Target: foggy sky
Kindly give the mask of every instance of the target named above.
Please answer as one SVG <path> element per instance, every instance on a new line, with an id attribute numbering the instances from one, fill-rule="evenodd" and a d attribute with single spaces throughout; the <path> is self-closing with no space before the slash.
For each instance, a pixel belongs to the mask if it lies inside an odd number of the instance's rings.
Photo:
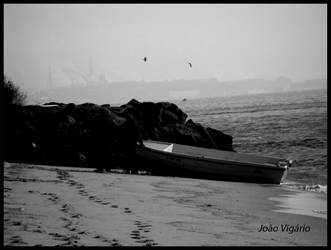
<path id="1" fill-rule="evenodd" d="M 4 71 L 7 76 L 27 88 L 45 87 L 49 80 L 49 67 L 51 67 L 53 81 L 56 86 L 70 85 L 71 77 L 69 71 L 74 71 L 87 75 L 92 65 L 94 77 L 98 78 L 102 73 L 108 81 L 145 80 L 154 80 L 193 79 L 214 77 L 221 81 L 248 78 L 275 79 L 280 76 L 285 76 L 297 81 L 327 77 L 327 4 L 321 4 L 204 4 L 48 4 L 4 4 Z M 188 67 L 188 62 L 192 62 L 193 68 Z M 148 60 L 143 62 L 145 55 Z"/>

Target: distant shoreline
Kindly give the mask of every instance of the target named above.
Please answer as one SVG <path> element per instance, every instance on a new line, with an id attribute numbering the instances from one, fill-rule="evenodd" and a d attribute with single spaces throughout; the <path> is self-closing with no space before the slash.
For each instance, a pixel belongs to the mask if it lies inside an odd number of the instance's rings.
<path id="1" fill-rule="evenodd" d="M 129 81 L 95 85 L 82 85 L 43 89 L 31 89 L 29 94 L 33 100 L 43 102 L 55 101 L 76 103 L 91 102 L 99 104 L 110 103 L 113 105 L 124 103 L 134 98 L 140 101 L 149 101 L 153 102 L 164 101 L 180 101 L 184 99 L 190 100 L 194 99 L 223 97 L 242 96 L 254 94 L 281 93 L 327 89 L 327 79 L 321 79 L 302 82 L 282 82 L 260 79 L 252 79 L 233 81 L 228 81 L 222 82 L 215 79 L 211 78 L 209 79 L 185 80 L 179 80 L 156 82 L 139 82 Z"/>

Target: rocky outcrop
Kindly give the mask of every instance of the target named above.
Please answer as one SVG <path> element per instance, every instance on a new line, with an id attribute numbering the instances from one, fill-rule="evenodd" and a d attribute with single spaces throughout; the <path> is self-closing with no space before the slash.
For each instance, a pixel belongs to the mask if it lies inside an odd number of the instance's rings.
<path id="1" fill-rule="evenodd" d="M 77 104 L 50 103 L 44 106 L 11 106 L 5 113 L 5 142 L 4 146 L 5 152 L 4 157 L 5 161 L 18 162 L 27 162 L 45 164 L 51 164 L 72 165 L 92 167 L 121 165 L 126 168 L 134 157 L 132 149 L 138 139 L 150 139 L 218 149 L 232 151 L 232 137 L 212 128 L 207 128 L 198 123 L 194 123 L 191 119 L 187 120 L 187 115 L 174 104 L 166 102 L 153 103 L 149 102 L 140 102 L 133 99 L 127 104 L 114 108 L 110 104 L 98 105 L 91 103 Z"/>

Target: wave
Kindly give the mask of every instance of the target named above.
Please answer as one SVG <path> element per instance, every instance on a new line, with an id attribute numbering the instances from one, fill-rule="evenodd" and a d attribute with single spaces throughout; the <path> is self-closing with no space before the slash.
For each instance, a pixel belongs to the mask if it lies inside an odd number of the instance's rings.
<path id="1" fill-rule="evenodd" d="M 226 115 L 231 114 L 248 113 L 265 112 L 280 111 L 284 111 L 288 112 L 298 110 L 304 110 L 322 108 L 326 108 L 326 102 L 315 102 L 313 103 L 296 103 L 294 104 L 290 103 L 282 104 L 260 105 L 241 106 L 233 107 L 227 107 L 219 108 L 221 107 L 207 108 L 197 108 L 190 110 L 186 110 L 187 113 L 197 116 L 198 115 Z"/>
<path id="2" fill-rule="evenodd" d="M 248 142 L 250 143 L 244 143 L 238 142 L 233 145 L 236 147 L 259 147 L 263 148 L 267 147 L 272 148 L 280 148 L 299 147 L 297 146 L 312 148 L 322 148 L 326 147 L 326 143 L 328 143 L 322 138 L 317 139 L 315 138 L 307 138 L 303 139 L 294 140 L 282 141 L 272 141 L 260 143 Z"/>
<path id="3" fill-rule="evenodd" d="M 280 184 L 294 189 L 297 189 L 305 191 L 316 192 L 323 193 L 327 193 L 327 185 L 315 184 L 306 184 L 291 182 L 285 182 Z"/>

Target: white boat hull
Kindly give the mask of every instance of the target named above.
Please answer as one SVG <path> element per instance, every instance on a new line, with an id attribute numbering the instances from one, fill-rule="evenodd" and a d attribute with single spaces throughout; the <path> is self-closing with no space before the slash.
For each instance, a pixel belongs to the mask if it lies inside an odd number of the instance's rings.
<path id="1" fill-rule="evenodd" d="M 143 159 L 153 163 L 151 168 L 157 172 L 171 172 L 194 177 L 206 177 L 214 179 L 226 179 L 251 182 L 274 183 L 278 184 L 284 180 L 287 174 L 288 166 L 281 167 L 274 164 L 257 162 L 260 161 L 269 161 L 274 160 L 274 162 L 281 160 L 276 158 L 252 156 L 240 154 L 232 152 L 227 152 L 218 150 L 187 146 L 183 145 L 149 141 L 144 141 L 145 146 L 137 146 L 136 150 L 136 154 Z M 187 152 L 174 152 L 167 150 L 167 147 L 162 147 L 162 145 L 167 145 L 171 146 L 176 145 L 184 151 L 191 151 L 192 155 Z M 250 159 L 249 157 L 253 158 L 256 162 L 239 162 L 229 158 L 235 158 L 236 156 L 240 158 Z M 229 159 L 224 160 L 219 154 L 223 154 Z M 196 152 L 202 152 L 206 154 L 200 155 Z M 159 149 L 157 144 L 161 145 Z M 152 146 L 147 144 L 155 144 Z"/>

